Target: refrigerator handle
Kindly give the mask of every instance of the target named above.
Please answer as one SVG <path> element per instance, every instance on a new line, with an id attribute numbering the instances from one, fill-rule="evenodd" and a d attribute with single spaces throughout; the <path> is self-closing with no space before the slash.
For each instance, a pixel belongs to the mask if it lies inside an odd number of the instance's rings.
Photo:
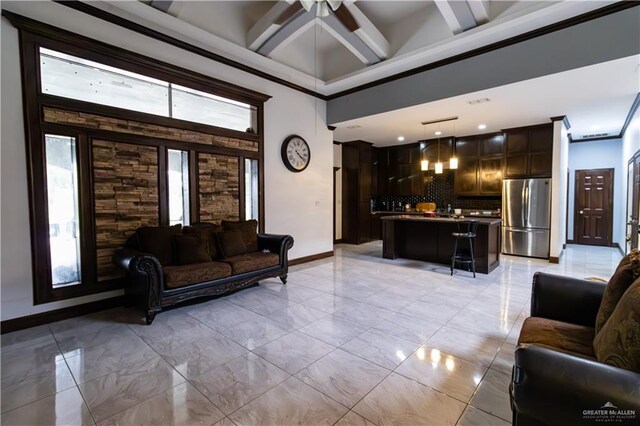
<path id="1" fill-rule="evenodd" d="M 524 203 L 525 211 L 525 227 L 529 227 L 530 203 L 530 189 L 529 182 L 527 179 L 525 187 L 525 205 Z"/>
<path id="2" fill-rule="evenodd" d="M 526 201 L 526 194 L 527 188 L 526 190 L 527 181 L 525 181 L 524 184 L 521 195 L 521 212 L 522 226 L 526 227 L 525 211 Z"/>

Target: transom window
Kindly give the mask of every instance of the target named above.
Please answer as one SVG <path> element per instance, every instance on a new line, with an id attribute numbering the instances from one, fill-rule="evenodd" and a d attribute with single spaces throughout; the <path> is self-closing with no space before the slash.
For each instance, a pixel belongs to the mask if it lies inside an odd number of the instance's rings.
<path id="1" fill-rule="evenodd" d="M 244 132 L 257 133 L 257 108 L 251 105 L 153 78 L 44 48 L 40 48 L 41 86 L 42 93 L 67 98 L 199 123 Z"/>

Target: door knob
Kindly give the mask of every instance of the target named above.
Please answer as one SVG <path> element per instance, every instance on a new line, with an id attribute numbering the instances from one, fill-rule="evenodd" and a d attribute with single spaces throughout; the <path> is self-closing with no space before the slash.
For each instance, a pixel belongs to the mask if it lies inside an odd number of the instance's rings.
<path id="1" fill-rule="evenodd" d="M 583 210 L 580 210 L 579 213 L 581 216 L 583 214 Z"/>

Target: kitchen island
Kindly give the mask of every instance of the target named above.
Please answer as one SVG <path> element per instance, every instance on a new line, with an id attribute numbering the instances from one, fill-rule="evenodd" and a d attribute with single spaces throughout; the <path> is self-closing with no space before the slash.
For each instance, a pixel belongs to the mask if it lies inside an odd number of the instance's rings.
<path id="1" fill-rule="evenodd" d="M 479 220 L 478 234 L 475 240 L 474 249 L 476 264 L 476 272 L 487 274 L 499 266 L 501 229 L 501 218 L 489 218 L 467 217 L 463 219 L 428 217 L 413 215 L 394 215 L 381 218 L 382 224 L 383 257 L 387 259 L 406 258 L 450 265 L 454 246 L 453 232 L 457 232 L 457 221 L 462 220 Z M 467 242 L 461 242 L 463 249 Z"/>

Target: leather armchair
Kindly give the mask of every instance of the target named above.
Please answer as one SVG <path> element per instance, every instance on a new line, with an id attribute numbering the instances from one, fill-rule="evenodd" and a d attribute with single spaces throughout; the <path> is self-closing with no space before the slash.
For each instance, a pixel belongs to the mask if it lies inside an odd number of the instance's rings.
<path id="1" fill-rule="evenodd" d="M 640 374 L 601 363 L 594 359 L 571 352 L 543 345 L 521 344 L 516 348 L 510 393 L 514 425 L 567 425 L 589 424 L 594 422 L 584 410 L 597 410 L 609 402 L 622 410 L 635 410 L 635 418 L 627 418 L 628 424 L 638 424 L 640 420 Z M 585 326 L 593 327 L 606 284 L 602 283 L 541 273 L 535 273 L 532 288 L 531 315 Z"/>

